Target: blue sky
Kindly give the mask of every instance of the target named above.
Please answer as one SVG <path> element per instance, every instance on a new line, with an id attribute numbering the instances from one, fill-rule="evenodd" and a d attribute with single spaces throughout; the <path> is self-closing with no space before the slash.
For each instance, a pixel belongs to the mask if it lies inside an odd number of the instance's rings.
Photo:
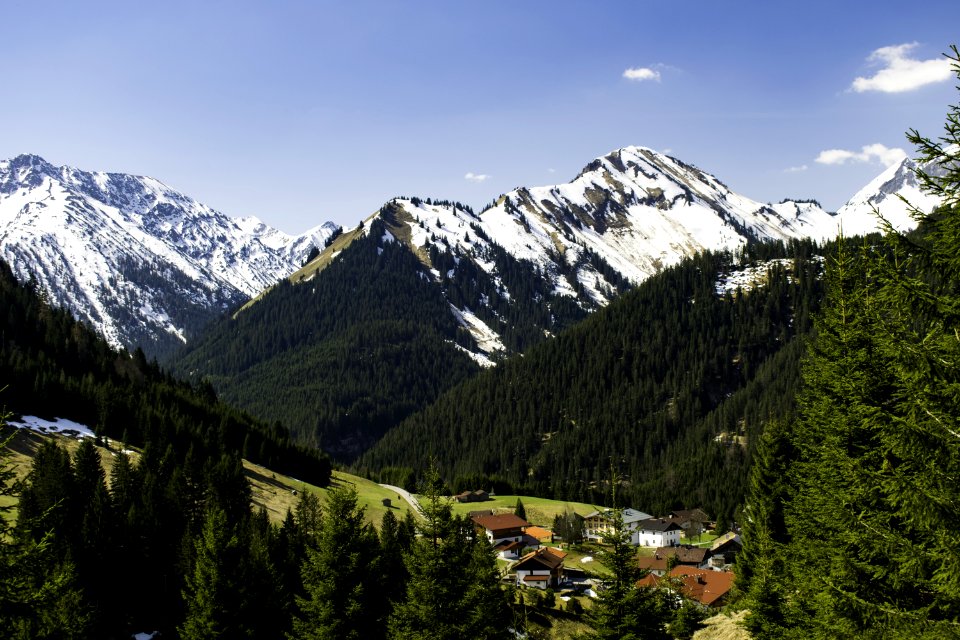
<path id="1" fill-rule="evenodd" d="M 330 219 L 352 226 L 393 196 L 410 195 L 458 200 L 479 208 L 513 187 L 566 183 L 593 158 L 625 145 L 649 146 L 698 166 L 746 196 L 771 202 L 788 197 L 816 198 L 834 210 L 908 146 L 903 134 L 909 127 L 938 136 L 949 104 L 958 103 L 955 77 L 942 71 L 941 54 L 959 40 L 956 0 L 890 1 L 592 2 L 396 2 L 63 2 L 6 0 L 0 30 L 4 80 L 0 88 L 0 158 L 35 152 L 52 162 L 87 169 L 150 175 L 232 216 L 253 215 L 292 234 Z"/>

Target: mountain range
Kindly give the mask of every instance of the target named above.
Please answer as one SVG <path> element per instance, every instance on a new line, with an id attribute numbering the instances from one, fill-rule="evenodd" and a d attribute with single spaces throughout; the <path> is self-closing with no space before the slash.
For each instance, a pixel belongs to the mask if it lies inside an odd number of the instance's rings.
<path id="1" fill-rule="evenodd" d="M 141 346 L 149 353 L 162 353 L 182 344 L 214 317 L 249 298 L 300 266 L 313 247 L 320 247 L 339 227 L 328 222 L 297 236 L 289 236 L 252 217 L 233 219 L 151 178 L 117 173 L 88 172 L 68 167 L 56 167 L 35 155 L 23 155 L 0 163 L 0 254 L 9 263 L 20 281 L 34 280 L 53 303 L 67 308 L 106 337 L 112 345 L 130 348 Z"/>
<path id="2" fill-rule="evenodd" d="M 212 318 L 256 295 L 288 275 L 301 280 L 325 265 L 364 229 L 356 228 L 300 272 L 304 260 L 338 233 L 339 226 L 329 221 L 293 237 L 250 217 L 233 219 L 152 178 L 57 167 L 32 154 L 0 162 L 0 251 L 21 281 L 35 280 L 53 303 L 66 307 L 105 336 L 115 346 L 142 347 L 149 353 L 167 353 L 191 339 Z M 398 197 L 386 206 L 393 214 L 387 225 L 393 237 L 410 246 L 437 282 L 454 275 L 431 264 L 430 245 L 440 248 L 460 267 L 464 258 L 492 279 L 492 292 L 509 300 L 512 295 L 491 254 L 491 245 L 540 272 L 558 304 L 574 303 L 586 312 L 606 303 L 619 291 L 700 250 L 737 248 L 752 240 L 834 237 L 841 226 L 848 235 L 875 229 L 874 205 L 900 223 L 908 223 L 899 194 L 927 209 L 934 204 L 917 186 L 910 158 L 889 168 L 833 214 L 813 200 L 785 200 L 777 204 L 759 202 L 735 193 L 715 177 L 677 159 L 645 148 L 628 146 L 591 161 L 569 184 L 512 190 L 479 214 L 455 203 Z M 520 350 L 525 342 L 503 345 L 504 311 L 487 310 L 488 294 L 455 306 L 450 310 L 475 338 L 474 356 L 488 364 L 492 354 Z"/>
<path id="3" fill-rule="evenodd" d="M 158 356 L 179 375 L 208 380 L 225 399 L 265 419 L 285 423 L 297 437 L 345 459 L 354 459 L 404 418 L 428 406 L 452 386 L 512 354 L 520 353 L 577 323 L 639 283 L 690 256 L 707 250 L 742 252 L 759 242 L 834 238 L 842 227 L 847 235 L 875 229 L 874 206 L 899 225 L 909 224 L 900 194 L 925 206 L 909 159 L 887 170 L 836 213 L 826 212 L 814 199 L 762 203 L 735 193 L 714 176 L 670 156 L 640 147 L 624 147 L 592 161 L 567 185 L 516 189 L 499 197 L 480 214 L 460 203 L 410 197 L 394 198 L 352 230 L 327 223 L 292 237 L 251 218 L 231 218 L 151 178 L 55 167 L 35 155 L 0 162 L 0 252 L 21 281 L 33 280 L 51 303 L 65 307 L 116 345 Z"/>

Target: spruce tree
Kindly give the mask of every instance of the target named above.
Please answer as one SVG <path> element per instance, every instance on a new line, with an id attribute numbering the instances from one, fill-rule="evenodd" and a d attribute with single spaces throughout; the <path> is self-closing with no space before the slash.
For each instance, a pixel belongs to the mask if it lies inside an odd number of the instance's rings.
<path id="1" fill-rule="evenodd" d="M 527 516 L 525 508 L 520 498 L 518 497 L 514 512 L 515 515 L 525 520 Z"/>
<path id="2" fill-rule="evenodd" d="M 782 595 L 777 580 L 784 570 L 786 561 L 783 546 L 788 540 L 784 518 L 784 503 L 790 498 L 791 490 L 787 478 L 787 470 L 794 457 L 788 422 L 773 421 L 765 427 L 755 451 L 751 468 L 749 494 L 743 511 L 742 537 L 744 548 L 737 557 L 736 581 L 735 586 L 736 592 L 750 612 L 745 623 L 746 628 L 757 637 L 774 638 L 782 634 L 783 618 L 780 605 Z"/>
<path id="3" fill-rule="evenodd" d="M 54 551 L 51 532 L 36 539 L 31 535 L 15 536 L 7 517 L 13 505 L 5 505 L 0 508 L 0 627 L 4 636 L 16 640 L 30 640 L 46 638 L 81 639 L 89 636 L 90 628 L 90 616 L 79 589 L 76 585 L 76 576 L 72 564 L 58 558 Z M 10 434 L 0 439 L 0 496 L 17 498 L 18 494 L 15 484 L 16 475 L 10 460 L 9 444 L 14 436 Z M 4 433 L 6 416 L 0 416 L 0 433 Z"/>
<path id="4" fill-rule="evenodd" d="M 946 134 L 936 143 L 913 132 L 909 136 L 932 171 L 917 174 L 925 189 L 941 197 L 943 205 L 931 214 L 914 211 L 919 227 L 911 234 L 898 233 L 888 225 L 884 244 L 863 247 L 861 260 L 843 254 L 830 266 L 827 302 L 810 355 L 804 366 L 804 388 L 791 441 L 798 451 L 788 474 L 795 495 L 785 509 L 788 542 L 781 550 L 788 560 L 772 612 L 783 620 L 789 637 L 900 637 L 935 638 L 960 636 L 960 562 L 953 523 L 960 517 L 960 436 L 956 421 L 960 411 L 960 189 L 960 108 L 953 106 L 947 117 Z M 960 78 L 960 55 L 953 48 L 954 68 Z M 756 613 L 777 622 L 770 610 Z"/>
<path id="5" fill-rule="evenodd" d="M 305 596 L 297 598 L 298 613 L 294 620 L 291 638 L 304 639 L 336 638 L 361 640 L 383 638 L 388 605 L 387 594 L 380 586 L 379 541 L 373 527 L 364 521 L 364 509 L 357 504 L 356 491 L 337 488 L 330 491 L 323 513 L 322 525 L 315 547 L 309 548 L 302 572 Z"/>
<path id="6" fill-rule="evenodd" d="M 213 507 L 206 514 L 202 530 L 195 541 L 196 556 L 192 572 L 186 576 L 186 586 L 182 593 L 187 609 L 187 617 L 178 632 L 183 640 L 192 640 L 246 637 L 246 631 L 238 621 L 243 613 L 239 595 L 241 587 L 237 580 L 237 570 L 241 560 L 240 540 L 234 528 L 228 525 L 227 516 L 223 510 Z"/>
<path id="7" fill-rule="evenodd" d="M 389 622 L 389 638 L 396 640 L 450 640 L 469 638 L 493 640 L 513 637 L 507 629 L 511 615 L 505 593 L 500 589 L 499 578 L 492 550 L 484 536 L 477 535 L 471 523 L 464 518 L 453 516 L 450 500 L 442 494 L 440 479 L 434 468 L 426 476 L 420 500 L 420 537 L 413 541 L 406 557 L 406 565 L 409 573 L 404 600 L 395 606 Z"/>
<path id="8" fill-rule="evenodd" d="M 390 509 L 383 516 L 379 533 L 380 543 L 380 556 L 381 584 L 385 594 L 391 605 L 401 600 L 406 589 L 408 574 L 404 561 L 404 556 L 408 551 L 413 538 L 413 533 L 408 533 L 403 523 L 399 522 Z"/>
<path id="9" fill-rule="evenodd" d="M 77 568 L 80 583 L 88 600 L 95 609 L 96 635 L 105 635 L 110 624 L 117 616 L 114 606 L 113 592 L 119 576 L 113 575 L 116 565 L 110 562 L 115 541 L 113 537 L 117 529 L 106 485 L 106 477 L 101 462 L 101 456 L 92 438 L 84 438 L 74 456 L 74 482 L 71 500 L 70 518 L 73 532 L 72 555 Z"/>

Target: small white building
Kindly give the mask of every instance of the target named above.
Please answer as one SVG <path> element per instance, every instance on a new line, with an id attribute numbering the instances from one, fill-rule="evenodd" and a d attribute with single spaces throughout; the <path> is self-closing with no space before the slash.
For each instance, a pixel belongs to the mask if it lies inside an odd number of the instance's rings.
<path id="1" fill-rule="evenodd" d="M 520 557 L 520 553 L 524 547 L 524 543 L 521 541 L 503 540 L 494 546 L 494 550 L 501 559 L 508 560 L 515 560 Z"/>
<path id="2" fill-rule="evenodd" d="M 665 547 L 679 545 L 681 534 L 683 530 L 674 520 L 661 518 L 649 518 L 638 523 L 636 533 L 636 545 L 650 547 Z"/>

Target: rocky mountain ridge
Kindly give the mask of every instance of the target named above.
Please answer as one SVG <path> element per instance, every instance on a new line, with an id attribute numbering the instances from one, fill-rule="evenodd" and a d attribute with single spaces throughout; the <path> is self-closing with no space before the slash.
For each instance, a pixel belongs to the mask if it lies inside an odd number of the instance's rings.
<path id="1" fill-rule="evenodd" d="M 104 335 L 114 346 L 142 346 L 149 351 L 162 351 L 180 344 L 213 317 L 251 297 L 297 268 L 315 246 L 320 248 L 338 227 L 328 222 L 297 236 L 289 236 L 253 218 L 231 218 L 151 178 L 117 173 L 89 172 L 67 167 L 55 167 L 38 156 L 24 155 L 0 163 L 0 253 L 21 281 L 34 280 L 53 303 L 64 306 Z"/>

